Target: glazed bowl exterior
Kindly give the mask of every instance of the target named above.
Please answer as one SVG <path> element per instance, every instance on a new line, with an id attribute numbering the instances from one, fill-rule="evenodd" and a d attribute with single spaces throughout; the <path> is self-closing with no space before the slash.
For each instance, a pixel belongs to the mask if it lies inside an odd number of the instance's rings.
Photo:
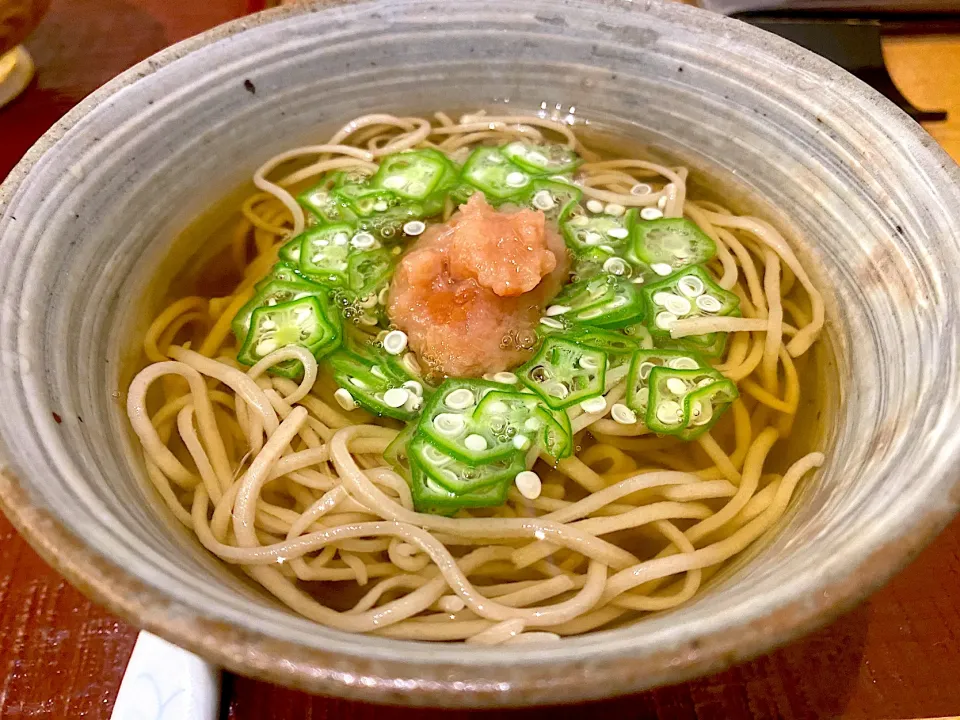
<path id="1" fill-rule="evenodd" d="M 770 649 L 832 619 L 885 581 L 940 530 L 958 508 L 958 348 L 960 233 L 958 169 L 916 124 L 856 79 L 796 46 L 743 24 L 684 6 L 654 2 L 560 0 L 376 1 L 288 8 L 240 20 L 163 51 L 126 72 L 79 105 L 40 140 L 0 188 L 0 455 L 4 459 L 0 494 L 7 514 L 38 551 L 77 586 L 125 618 L 235 671 L 308 690 L 385 702 L 466 707 L 563 702 L 621 694 L 710 672 Z M 721 178 L 724 196 L 769 218 L 787 232 L 828 296 L 828 332 L 835 360 L 822 377 L 823 417 L 810 419 L 829 460 L 807 483 L 780 525 L 689 604 L 631 625 L 541 647 L 485 648 L 415 643 L 344 634 L 308 622 L 226 570 L 161 508 L 147 482 L 122 406 L 131 352 L 164 283 L 198 246 L 170 255 L 177 234 L 275 152 L 317 139 L 348 118 L 370 111 L 407 112 L 480 107 L 506 112 L 539 111 L 591 122 L 664 149 L 693 167 L 700 179 Z"/>

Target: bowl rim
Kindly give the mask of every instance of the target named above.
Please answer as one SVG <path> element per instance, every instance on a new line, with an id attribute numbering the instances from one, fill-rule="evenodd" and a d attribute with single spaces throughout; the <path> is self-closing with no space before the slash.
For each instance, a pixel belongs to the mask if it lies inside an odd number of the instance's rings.
<path id="1" fill-rule="evenodd" d="M 311 648 L 201 616 L 186 605 L 128 574 L 110 559 L 93 550 L 46 509 L 34 503 L 16 475 L 0 465 L 0 508 L 23 538 L 49 564 L 89 598 L 133 624 L 240 674 L 306 691 L 328 693 L 359 700 L 437 707 L 514 707 L 534 704 L 544 697 L 551 702 L 573 702 L 621 695 L 718 671 L 781 646 L 836 619 L 870 595 L 915 558 L 960 510 L 960 476 L 944 479 L 944 503 L 927 505 L 902 527 L 898 536 L 873 549 L 840 579 L 820 585 L 815 596 L 795 598 L 743 624 L 737 624 L 707 638 L 688 641 L 644 657 L 606 656 L 585 667 L 574 662 L 549 666 L 551 671 L 532 679 L 513 675 L 510 664 L 484 669 L 495 678 L 474 683 L 468 665 L 449 667 L 444 680 L 414 678 L 395 681 L 412 675 L 402 661 L 379 659 L 376 673 L 371 676 L 362 658 Z M 276 21 L 329 8 L 357 4 L 357 0 L 311 0 L 238 18 L 168 47 L 129 68 L 86 97 L 43 134 L 0 184 L 0 216 L 40 158 L 105 99 L 187 55 L 224 38 Z M 881 95 L 831 63 L 783 39 L 727 17 L 668 0 L 647 0 L 646 4 L 682 23 L 690 18 L 714 24 L 729 35 L 782 56 L 784 51 L 804 54 L 807 66 L 842 83 L 854 97 L 870 103 L 874 117 L 882 118 L 931 153 L 936 169 L 954 183 L 960 185 L 960 168 L 922 128 Z M 599 0 L 629 9 L 629 0 Z"/>

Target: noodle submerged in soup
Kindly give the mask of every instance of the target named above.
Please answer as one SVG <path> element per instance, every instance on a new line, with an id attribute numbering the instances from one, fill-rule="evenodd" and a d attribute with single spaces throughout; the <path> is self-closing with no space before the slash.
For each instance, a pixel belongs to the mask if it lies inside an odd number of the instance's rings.
<path id="1" fill-rule="evenodd" d="M 143 447 L 148 475 L 167 505 L 213 554 L 235 565 L 298 613 L 336 629 L 418 640 L 461 640 L 484 644 L 556 640 L 688 602 L 712 573 L 751 544 L 782 515 L 801 478 L 824 461 L 817 451 L 775 466 L 770 454 L 791 432 L 801 396 L 797 358 L 809 352 L 824 326 L 823 301 L 791 248 L 770 224 L 687 196 L 686 169 L 595 153 L 566 125 L 536 117 L 449 116 L 438 112 L 433 120 L 377 115 L 354 119 L 323 145 L 299 148 L 275 157 L 258 170 L 234 240 L 216 265 L 235 265 L 238 278 L 223 295 L 177 295 L 155 319 L 143 343 L 148 362 L 129 385 L 128 414 Z"/>

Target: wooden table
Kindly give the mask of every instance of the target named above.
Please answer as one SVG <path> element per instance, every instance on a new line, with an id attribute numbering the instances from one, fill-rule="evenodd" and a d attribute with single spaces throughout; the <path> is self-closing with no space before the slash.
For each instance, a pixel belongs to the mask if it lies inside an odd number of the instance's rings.
<path id="1" fill-rule="evenodd" d="M 581 707 L 496 714 L 516 718 L 610 717 L 647 718 L 915 718 L 960 714 L 960 523 L 958 519 L 906 570 L 870 601 L 827 628 L 787 648 L 713 676 L 629 698 Z M 137 630 L 93 605 L 46 566 L 0 516 L 0 719 L 51 718 L 61 720 L 108 718 Z M 261 0 L 55 0 L 47 18 L 27 43 L 39 67 L 39 78 L 23 97 L 0 112 L 0 177 L 4 176 L 30 145 L 60 116 L 93 89 L 133 63 L 171 43 L 259 7 Z M 932 39 L 896 38 L 886 49 L 893 76 L 910 99 L 920 107 L 947 107 L 952 120 L 929 130 L 960 160 L 960 37 Z M 396 720 L 464 717 L 469 714 L 386 709 L 306 695 L 238 677 L 226 676 L 223 717 L 232 720 L 290 720 L 336 718 Z"/>

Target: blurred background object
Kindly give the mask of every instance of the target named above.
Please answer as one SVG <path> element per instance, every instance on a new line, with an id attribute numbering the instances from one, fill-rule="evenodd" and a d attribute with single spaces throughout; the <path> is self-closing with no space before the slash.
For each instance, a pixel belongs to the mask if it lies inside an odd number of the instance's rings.
<path id="1" fill-rule="evenodd" d="M 0 54 L 7 52 L 20 44 L 39 23 L 49 6 L 49 0 L 0 0 Z"/>
<path id="2" fill-rule="evenodd" d="M 919 110 L 900 92 L 886 67 L 882 44 L 882 36 L 899 35 L 924 36 L 960 32 L 960 0 L 697 0 L 696 4 L 705 9 L 731 16 L 779 35 L 823 56 L 870 85 L 919 122 L 938 122 L 947 119 L 946 110 Z"/>
<path id="3" fill-rule="evenodd" d="M 878 91 L 919 122 L 938 122 L 946 119 L 947 111 L 918 109 L 900 92 L 890 75 L 885 63 L 882 46 L 882 24 L 876 19 L 816 17 L 768 15 L 751 15 L 738 16 L 743 20 L 763 29 L 772 32 L 815 52 L 842 67 Z"/>
<path id="4" fill-rule="evenodd" d="M 696 4 L 706 9 L 724 14 L 731 14 L 743 12 L 776 12 L 853 13 L 868 15 L 909 15 L 913 16 L 924 15 L 930 16 L 939 15 L 945 16 L 960 14 L 960 0 L 700 0 Z"/>
<path id="5" fill-rule="evenodd" d="M 34 72 L 34 64 L 28 52 L 19 45 L 39 23 L 48 8 L 49 0 L 0 0 L 0 108 L 17 97 L 29 84 Z"/>

